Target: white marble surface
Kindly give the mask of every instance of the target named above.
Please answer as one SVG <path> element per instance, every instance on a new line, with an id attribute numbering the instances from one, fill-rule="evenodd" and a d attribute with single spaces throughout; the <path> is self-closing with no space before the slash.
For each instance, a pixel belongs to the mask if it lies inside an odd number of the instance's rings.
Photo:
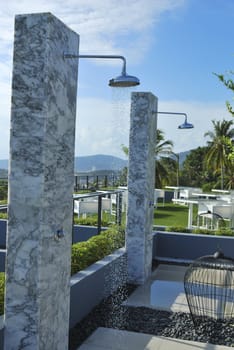
<path id="1" fill-rule="evenodd" d="M 143 286 L 139 286 L 130 296 L 125 303 L 126 305 L 133 306 L 142 306 L 161 310 L 177 312 L 185 312 L 189 313 L 189 310 L 184 289 L 184 282 L 183 284 L 184 277 L 187 267 L 185 266 L 161 264 L 157 268 Z"/>
<path id="2" fill-rule="evenodd" d="M 127 216 L 126 239 L 128 259 L 128 274 L 129 282 L 137 284 L 142 284 L 147 279 L 151 272 L 152 256 L 152 226 L 154 203 L 155 162 L 156 119 L 156 114 L 151 111 L 157 111 L 157 99 L 153 94 L 146 92 L 133 92 L 132 94 L 130 128 L 129 151 L 128 195 L 128 209 Z"/>
<path id="3" fill-rule="evenodd" d="M 63 57 L 63 51 L 78 53 L 80 37 L 50 13 L 32 14 L 16 16 L 15 29 L 11 117 L 9 195 L 9 217 L 7 247 L 7 270 L 5 324 L 5 350 L 22 349 L 64 350 L 68 348 L 70 261 L 72 226 L 72 202 L 74 163 L 74 144 L 78 64 L 77 60 L 66 61 Z M 65 237 L 55 240 L 55 235 L 58 230 L 63 230 Z"/>
<path id="4" fill-rule="evenodd" d="M 154 336 L 149 334 L 126 331 L 116 329 L 104 328 L 100 327 L 95 330 L 85 341 L 77 350 L 230 350 L 231 348 L 226 346 L 210 344 L 211 343 L 204 343 L 175 338 L 170 338 L 159 336 Z"/>

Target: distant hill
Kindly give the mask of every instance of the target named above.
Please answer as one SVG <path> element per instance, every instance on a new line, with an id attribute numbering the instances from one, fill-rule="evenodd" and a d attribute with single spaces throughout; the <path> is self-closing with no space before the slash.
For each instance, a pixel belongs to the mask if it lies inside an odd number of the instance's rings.
<path id="1" fill-rule="evenodd" d="M 78 172 L 86 172 L 104 170 L 115 170 L 113 171 L 119 170 L 127 166 L 128 162 L 128 161 L 121 158 L 109 155 L 102 155 L 97 155 L 85 156 L 75 157 L 75 171 Z M 181 166 L 186 157 L 190 152 L 191 151 L 186 151 L 184 152 L 180 152 L 179 155 L 179 160 Z M 5 160 L 0 160 L 0 169 L 8 169 L 8 160 L 4 159 Z"/>
<path id="2" fill-rule="evenodd" d="M 182 152 L 179 153 L 179 163 L 182 167 L 182 165 L 185 160 L 187 156 L 190 152 L 191 150 L 190 151 L 186 151 Z"/>
<path id="3" fill-rule="evenodd" d="M 7 179 L 8 175 L 8 171 L 5 169 L 0 169 L 0 179 Z"/>
<path id="4" fill-rule="evenodd" d="M 2 160 L 0 160 L 0 169 L 8 169 L 8 160 L 6 159 Z"/>
<path id="5" fill-rule="evenodd" d="M 90 156 L 84 156 L 76 157 L 75 160 L 75 171 L 78 172 L 84 172 L 102 170 L 119 170 L 127 166 L 128 162 L 128 161 L 114 156 L 108 155 L 94 155 Z"/>
<path id="6" fill-rule="evenodd" d="M 75 171 L 78 172 L 87 172 L 101 170 L 119 170 L 127 166 L 128 161 L 114 156 L 108 155 L 94 155 L 90 156 L 85 156 L 75 157 Z M 0 169 L 8 169 L 8 160 L 0 160 Z"/>

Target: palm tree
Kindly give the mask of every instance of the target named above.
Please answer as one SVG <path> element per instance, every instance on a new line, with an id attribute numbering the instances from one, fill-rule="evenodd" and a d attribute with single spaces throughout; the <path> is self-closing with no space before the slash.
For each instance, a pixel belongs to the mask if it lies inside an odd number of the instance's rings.
<path id="1" fill-rule="evenodd" d="M 211 140 L 207 142 L 208 146 L 208 151 L 205 158 L 205 164 L 209 167 L 214 170 L 215 173 L 220 174 L 221 178 L 221 190 L 224 186 L 224 182 L 225 168 L 228 168 L 230 165 L 230 160 L 228 156 L 230 151 L 227 140 L 232 140 L 234 136 L 233 122 L 232 120 L 226 121 L 228 120 L 216 121 L 212 120 L 213 125 L 214 127 L 214 131 L 209 131 L 204 134 L 205 138 L 207 135 Z"/>
<path id="2" fill-rule="evenodd" d="M 155 155 L 156 164 L 155 167 L 155 187 L 160 188 L 162 188 L 164 184 L 169 182 L 170 178 L 171 170 L 170 168 L 171 164 L 176 162 L 171 159 L 167 157 L 173 154 L 173 142 L 170 140 L 164 140 L 164 134 L 162 130 L 158 129 L 157 130 L 156 134 Z"/>

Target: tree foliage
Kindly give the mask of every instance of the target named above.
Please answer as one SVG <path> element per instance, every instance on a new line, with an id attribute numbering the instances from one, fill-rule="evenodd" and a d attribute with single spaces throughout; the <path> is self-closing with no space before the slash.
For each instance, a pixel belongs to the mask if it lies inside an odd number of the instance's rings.
<path id="1" fill-rule="evenodd" d="M 204 136 L 210 138 L 207 143 L 208 143 L 208 149 L 207 153 L 205 157 L 205 163 L 208 168 L 214 171 L 214 173 L 220 175 L 220 186 L 222 190 L 226 184 L 225 181 L 226 175 L 227 177 L 228 170 L 231 166 L 231 162 L 229 157 L 230 149 L 228 146 L 228 140 L 232 140 L 234 136 L 233 121 L 229 120 L 216 121 L 212 120 L 214 130 L 206 132 Z"/>
<path id="2" fill-rule="evenodd" d="M 191 150 L 184 161 L 180 176 L 180 184 L 184 186 L 201 187 L 205 190 L 210 190 L 213 186 L 215 182 L 215 178 L 212 171 L 205 167 L 205 157 L 208 151 L 208 147 L 198 147 L 197 149 Z"/>
<path id="3" fill-rule="evenodd" d="M 227 88 L 233 92 L 234 92 L 234 83 L 232 79 L 230 78 L 234 73 L 233 71 L 229 71 L 228 76 L 226 77 L 222 74 L 215 74 L 218 78 Z M 226 105 L 228 110 L 232 115 L 234 118 L 234 111 L 232 106 L 230 102 L 228 101 L 226 101 Z"/>
<path id="4" fill-rule="evenodd" d="M 171 171 L 174 163 L 174 167 L 176 163 L 172 160 L 168 158 L 173 155 L 173 142 L 170 140 L 165 140 L 163 131 L 159 129 L 158 128 L 156 133 L 155 154 L 155 161 L 156 159 L 155 168 L 155 187 L 157 188 L 161 188 L 168 184 L 169 184 L 171 177 L 172 173 Z"/>
<path id="5" fill-rule="evenodd" d="M 234 74 L 234 72 L 233 71 L 229 71 L 225 76 L 222 74 L 215 74 L 222 83 L 230 90 L 234 93 L 234 82 L 232 78 L 231 78 Z M 234 158 L 234 146 L 233 139 L 227 139 L 226 142 L 229 149 L 229 154 L 228 156 L 233 165 L 231 165 L 233 168 Z M 230 101 L 226 101 L 226 106 L 229 113 L 234 117 L 234 110 L 232 104 L 231 105 Z"/>

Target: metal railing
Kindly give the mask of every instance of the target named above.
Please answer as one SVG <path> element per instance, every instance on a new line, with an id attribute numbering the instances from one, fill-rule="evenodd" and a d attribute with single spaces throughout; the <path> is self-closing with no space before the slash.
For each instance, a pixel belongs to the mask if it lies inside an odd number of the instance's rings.
<path id="1" fill-rule="evenodd" d="M 115 223 L 119 225 L 121 225 L 122 219 L 122 197 L 124 190 L 115 190 L 111 191 L 107 191 L 91 193 L 81 194 L 74 194 L 73 197 L 73 216 L 74 214 L 74 200 L 83 200 L 89 198 L 93 198 L 97 197 L 98 199 L 97 222 L 97 227 L 98 235 L 101 231 L 102 225 L 102 199 L 107 197 L 111 199 L 111 195 L 116 195 L 116 202 L 115 219 Z"/>

